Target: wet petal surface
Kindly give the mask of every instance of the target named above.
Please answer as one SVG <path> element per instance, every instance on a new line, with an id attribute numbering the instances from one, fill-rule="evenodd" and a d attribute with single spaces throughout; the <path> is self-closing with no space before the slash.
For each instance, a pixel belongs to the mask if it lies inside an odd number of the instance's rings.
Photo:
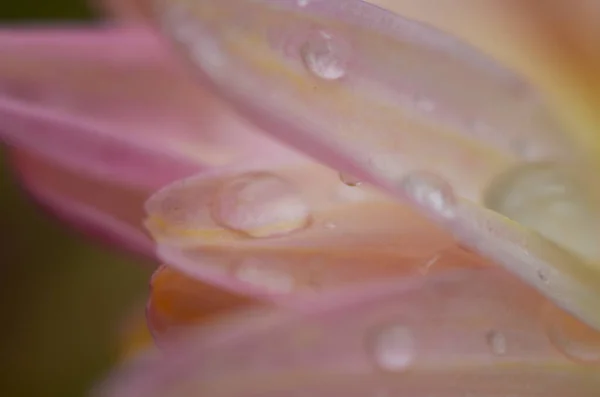
<path id="1" fill-rule="evenodd" d="M 396 280 L 339 300 L 313 307 L 310 314 L 293 315 L 280 312 L 246 311 L 220 323 L 199 330 L 188 339 L 168 346 L 161 356 L 139 361 L 111 381 L 99 395 L 116 397 L 217 395 L 222 396 L 249 395 L 295 395 L 307 393 L 314 395 L 367 395 L 371 394 L 456 397 L 468 395 L 536 397 L 541 396 L 595 396 L 600 390 L 599 366 L 577 364 L 556 349 L 548 337 L 545 323 L 540 315 L 548 304 L 545 299 L 504 272 L 489 269 L 463 271 L 430 278 Z"/>
<path id="2" fill-rule="evenodd" d="M 560 170 L 582 165 L 567 136 L 538 93 L 522 79 L 445 34 L 357 0 L 322 1 L 206 1 L 157 1 L 161 24 L 201 76 L 212 84 L 248 117 L 269 132 L 359 180 L 379 185 L 447 227 L 463 242 L 506 267 L 593 326 L 600 327 L 600 318 L 593 309 L 600 301 L 598 290 L 600 275 L 594 250 L 600 223 L 581 224 L 580 219 L 597 219 L 596 186 L 588 184 L 572 197 L 584 216 L 567 218 L 570 225 L 563 230 L 555 227 L 564 217 L 556 217 L 556 208 L 536 210 L 535 216 L 548 222 L 523 222 L 554 241 L 549 241 L 525 230 L 501 216 L 478 206 L 482 204 L 489 185 L 521 162 L 554 161 Z M 565 285 L 546 288 L 530 277 L 540 269 L 534 262 L 553 272 Z M 531 239 L 535 240 L 534 261 L 513 252 L 528 252 Z M 574 251 L 574 256 L 556 249 L 555 243 Z M 566 230 L 577 230 L 577 238 L 565 238 Z M 455 212 L 456 201 L 470 209 Z M 422 171 L 433 176 L 422 182 Z M 575 296 L 565 297 L 566 289 Z M 488 244 L 481 243 L 484 235 Z"/>
<path id="3" fill-rule="evenodd" d="M 319 298 L 325 293 L 341 288 L 382 279 L 394 275 L 424 274 L 453 268 L 486 266 L 485 260 L 461 248 L 451 236 L 408 207 L 397 203 L 367 186 L 349 186 L 341 180 L 338 173 L 313 163 L 280 159 L 260 162 L 187 179 L 168 186 L 153 196 L 146 204 L 148 216 L 146 225 L 158 244 L 158 254 L 164 262 L 193 277 L 221 285 L 239 293 L 290 301 Z"/>

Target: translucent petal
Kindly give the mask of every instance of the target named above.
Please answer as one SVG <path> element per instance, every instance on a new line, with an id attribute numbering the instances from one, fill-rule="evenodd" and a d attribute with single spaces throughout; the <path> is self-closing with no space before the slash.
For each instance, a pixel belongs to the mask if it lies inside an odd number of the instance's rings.
<path id="1" fill-rule="evenodd" d="M 339 288 L 382 279 L 394 275 L 425 274 L 450 268 L 484 266 L 485 260 L 459 247 L 452 237 L 409 208 L 390 199 L 367 186 L 349 186 L 343 183 L 337 173 L 322 166 L 304 161 L 277 160 L 273 159 L 228 170 L 219 170 L 174 183 L 155 194 L 146 204 L 148 215 L 146 225 L 158 244 L 157 253 L 164 262 L 196 278 L 220 285 L 234 291 L 255 296 L 295 301 L 300 297 L 310 299 Z"/>
<path id="2" fill-rule="evenodd" d="M 106 397 L 201 396 L 229 396 L 366 395 L 463 397 L 467 395 L 537 397 L 594 397 L 600 392 L 600 366 L 576 364 L 557 350 L 548 338 L 546 324 L 539 315 L 549 305 L 541 296 L 501 271 L 492 269 L 463 271 L 430 278 L 394 280 L 338 301 L 316 306 L 304 316 L 280 312 L 247 311 L 190 335 L 189 339 L 171 345 L 159 356 L 139 360 L 115 375 L 97 395 Z"/>
<path id="3" fill-rule="evenodd" d="M 269 132 L 295 144 L 323 161 L 368 180 L 386 183 L 401 176 L 412 168 L 427 168 L 448 179 L 461 195 L 478 201 L 482 189 L 492 176 L 517 159 L 534 159 L 569 156 L 559 128 L 535 91 L 520 79 L 464 45 L 439 32 L 359 1 L 309 1 L 247 2 L 232 0 L 218 2 L 177 0 L 159 2 L 163 7 L 161 21 L 167 31 L 196 67 L 247 115 Z M 345 70 L 337 78 L 325 77 L 315 67 L 315 59 Z"/>

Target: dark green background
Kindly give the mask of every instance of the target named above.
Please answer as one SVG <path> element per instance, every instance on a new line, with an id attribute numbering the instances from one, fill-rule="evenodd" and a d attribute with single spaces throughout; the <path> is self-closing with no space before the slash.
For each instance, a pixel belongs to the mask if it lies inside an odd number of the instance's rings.
<path id="1" fill-rule="evenodd" d="M 7 167 L 5 156 L 0 148 L 0 227 L 2 239 L 0 248 L 0 397 L 39 396 L 83 396 L 92 384 L 107 371 L 116 359 L 118 351 L 118 328 L 123 318 L 136 302 L 141 302 L 145 296 L 149 267 L 87 241 L 44 213 L 27 199 L 17 187 Z M 91 14 L 84 0 L 0 0 L 0 24 L 37 22 L 36 23 L 89 19 Z"/>

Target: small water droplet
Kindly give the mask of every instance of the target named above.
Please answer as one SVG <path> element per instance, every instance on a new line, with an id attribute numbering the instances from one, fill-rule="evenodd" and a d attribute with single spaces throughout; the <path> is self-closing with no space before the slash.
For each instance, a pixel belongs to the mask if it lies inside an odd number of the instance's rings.
<path id="1" fill-rule="evenodd" d="M 301 48 L 301 56 L 307 68 L 315 75 L 326 80 L 337 80 L 345 75 L 350 52 L 349 47 L 346 42 L 332 33 L 323 30 L 319 30 L 310 34 L 306 42 Z"/>
<path id="2" fill-rule="evenodd" d="M 544 321 L 547 335 L 551 343 L 563 354 L 567 357 L 575 361 L 590 364 L 600 364 L 600 332 L 593 329 L 580 321 L 567 312 L 553 305 L 549 304 L 544 311 Z"/>
<path id="3" fill-rule="evenodd" d="M 287 272 L 284 268 L 285 264 L 281 263 L 280 268 L 276 268 L 278 264 L 269 263 L 258 259 L 249 258 L 242 261 L 235 269 L 235 276 L 238 280 L 263 290 L 268 293 L 279 294 L 291 293 L 295 287 L 295 281 L 292 275 Z"/>
<path id="4" fill-rule="evenodd" d="M 310 209 L 293 185 L 287 181 L 273 174 L 258 172 L 248 174 L 235 178 L 224 184 L 218 192 L 212 208 L 212 215 L 215 222 L 225 227 L 252 237 L 269 237 L 291 233 L 307 227 L 311 219 Z"/>
<path id="5" fill-rule="evenodd" d="M 486 334 L 486 341 L 491 350 L 493 354 L 498 355 L 505 355 L 507 352 L 507 343 L 506 336 L 502 333 L 496 330 L 492 330 Z"/>
<path id="6" fill-rule="evenodd" d="M 299 7 L 306 7 L 310 2 L 310 0 L 298 0 L 297 3 Z"/>
<path id="7" fill-rule="evenodd" d="M 325 228 L 330 229 L 334 229 L 338 226 L 335 223 L 331 222 L 326 222 L 325 224 Z"/>
<path id="8" fill-rule="evenodd" d="M 545 283 L 548 283 L 549 281 L 549 277 L 547 273 L 547 272 L 542 269 L 541 269 L 537 271 L 537 273 L 539 280 Z"/>
<path id="9" fill-rule="evenodd" d="M 420 205 L 425 207 L 432 211 L 435 215 L 441 216 L 445 218 L 452 218 L 455 216 L 456 200 L 452 187 L 445 181 L 441 178 L 433 174 L 422 172 L 410 174 L 402 180 L 402 186 L 408 195 Z"/>
<path id="10" fill-rule="evenodd" d="M 344 173 L 340 173 L 339 176 L 341 181 L 345 184 L 352 187 L 356 186 L 360 186 L 363 182 L 361 180 L 349 174 Z"/>
<path id="11" fill-rule="evenodd" d="M 415 359 L 416 351 L 416 345 L 414 336 L 412 331 L 408 326 L 401 324 L 393 324 L 381 329 L 375 336 L 373 351 L 375 361 L 378 367 L 384 370 L 397 372 L 407 370 Z"/>

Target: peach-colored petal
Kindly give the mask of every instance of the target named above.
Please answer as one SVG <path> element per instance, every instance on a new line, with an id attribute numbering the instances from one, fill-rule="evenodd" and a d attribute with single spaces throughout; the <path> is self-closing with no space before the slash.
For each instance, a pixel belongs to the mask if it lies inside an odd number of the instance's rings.
<path id="1" fill-rule="evenodd" d="M 163 0 L 160 20 L 173 39 L 204 78 L 210 81 L 241 110 L 270 133 L 295 144 L 321 160 L 361 179 L 385 188 L 448 227 L 472 248 L 484 253 L 539 288 L 537 279 L 525 275 L 537 274 L 541 262 L 566 284 L 540 289 L 594 327 L 600 327 L 600 317 L 591 309 L 600 304 L 598 258 L 568 243 L 583 238 L 585 248 L 597 246 L 600 221 L 581 224 L 580 219 L 598 219 L 598 200 L 593 200 L 595 187 L 583 184 L 584 190 L 571 192 L 568 198 L 583 216 L 567 218 L 568 226 L 561 231 L 553 209 L 536 209 L 534 204 L 528 203 L 539 218 L 547 217 L 554 222 L 538 223 L 542 235 L 585 257 L 582 261 L 574 256 L 552 258 L 555 243 L 535 236 L 537 257 L 533 261 L 523 257 L 515 263 L 513 252 L 527 250 L 520 227 L 507 224 L 503 218 L 474 205 L 454 218 L 454 201 L 468 200 L 482 205 L 488 186 L 523 159 L 529 162 L 553 161 L 564 169 L 581 164 L 562 129 L 535 90 L 521 79 L 444 34 L 357 0 L 321 1 L 257 1 L 249 3 L 238 0 L 214 1 Z M 433 173 L 436 181 L 423 180 L 415 171 Z M 582 296 L 564 297 L 565 288 Z M 577 238 L 562 238 L 572 230 L 577 230 Z M 490 245 L 479 243 L 484 235 Z"/>
<path id="2" fill-rule="evenodd" d="M 518 158 L 530 160 L 567 155 L 560 129 L 535 92 L 526 82 L 448 36 L 359 1 L 309 1 L 305 6 L 294 1 L 248 3 L 237 0 L 217 2 L 165 1 L 161 21 L 171 36 L 197 68 L 243 111 L 271 133 L 292 142 L 322 160 L 351 173 L 355 171 L 367 180 L 396 179 L 415 167 L 434 170 L 450 181 L 464 196 L 477 200 L 491 177 Z"/>
<path id="3" fill-rule="evenodd" d="M 201 328 L 187 339 L 168 346 L 162 355 L 139 360 L 113 377 L 97 395 L 109 397 L 135 397 L 208 395 L 213 396 L 336 396 L 393 395 L 461 397 L 469 394 L 494 397 L 514 396 L 525 397 L 596 397 L 600 391 L 600 366 L 574 363 L 549 341 L 547 324 L 540 316 L 548 304 L 545 299 L 507 274 L 496 269 L 461 271 L 429 278 L 393 280 L 336 302 L 321 303 L 304 315 L 281 312 L 247 311 L 220 323 Z"/>
<path id="4" fill-rule="evenodd" d="M 229 293 L 223 290 L 189 277 L 167 266 L 162 266 L 153 275 L 151 283 L 152 290 L 147 310 L 147 316 L 148 324 L 154 336 L 162 338 L 180 330 L 194 326 L 212 319 L 217 315 L 251 304 L 249 299 Z"/>
<path id="5" fill-rule="evenodd" d="M 349 186 L 343 183 L 337 173 L 322 166 L 302 160 L 296 161 L 287 158 L 246 164 L 242 167 L 217 170 L 177 182 L 156 193 L 146 204 L 148 215 L 146 225 L 157 242 L 157 254 L 166 263 L 192 276 L 224 287 L 237 292 L 261 297 L 276 298 L 281 302 L 318 298 L 323 294 L 345 287 L 380 280 L 391 276 L 408 275 L 459 267 L 483 266 L 486 261 L 459 248 L 452 237 L 409 208 L 389 199 L 368 186 Z"/>
<path id="6" fill-rule="evenodd" d="M 595 0 L 581 0 L 570 2 L 555 0 L 541 2 L 536 0 L 459 0 L 451 2 L 396 0 L 369 0 L 374 3 L 412 18 L 426 21 L 460 36 L 524 73 L 547 93 L 557 112 L 570 127 L 567 131 L 571 139 L 578 143 L 580 152 L 590 156 L 586 159 L 596 166 L 600 147 L 597 131 L 600 124 L 597 109 L 600 102 L 600 80 L 597 73 L 600 62 L 598 47 L 600 43 L 600 32 L 598 21 L 600 17 L 600 8 Z M 592 180 L 595 172 L 587 176 Z"/>

